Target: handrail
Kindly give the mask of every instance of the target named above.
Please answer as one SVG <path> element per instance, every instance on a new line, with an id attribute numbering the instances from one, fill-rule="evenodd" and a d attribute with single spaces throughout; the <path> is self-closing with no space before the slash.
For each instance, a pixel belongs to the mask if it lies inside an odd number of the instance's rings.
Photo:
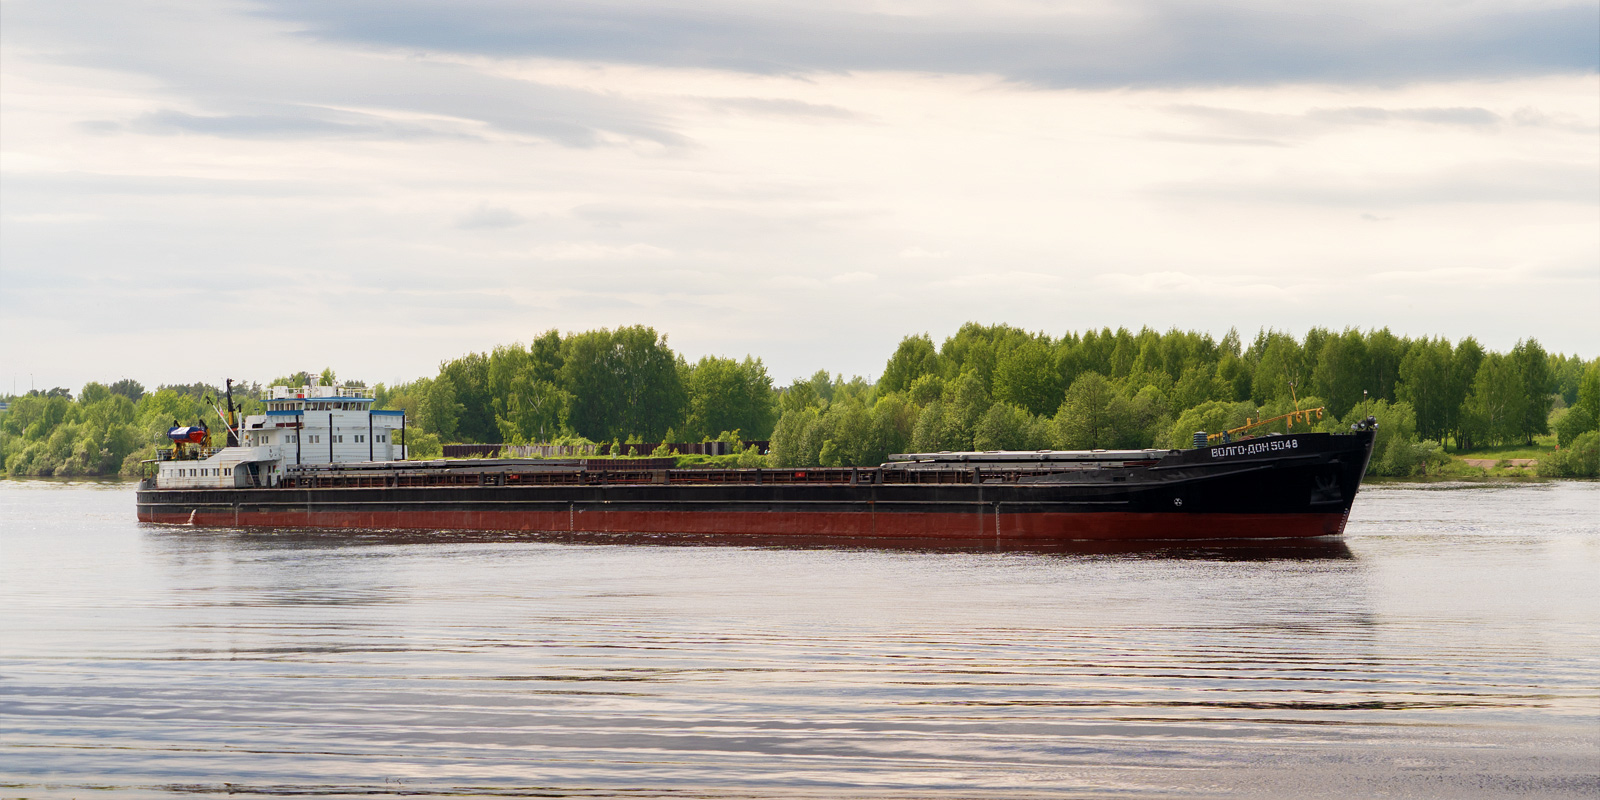
<path id="1" fill-rule="evenodd" d="M 1308 409 L 1298 410 L 1281 415 L 1266 419 L 1259 419 L 1252 421 L 1247 418 L 1245 425 L 1222 432 L 1207 435 L 1208 443 L 1214 440 L 1222 440 L 1253 429 L 1270 425 L 1279 421 L 1286 421 L 1286 429 L 1292 429 L 1294 422 L 1301 419 L 1308 426 L 1313 425 L 1312 414 L 1318 420 L 1323 419 L 1325 407 L 1317 407 Z"/>
<path id="2" fill-rule="evenodd" d="M 306 385 L 295 387 L 278 385 L 261 388 L 260 398 L 263 402 L 302 400 L 375 399 L 375 389 L 362 386 L 337 386 Z"/>
<path id="3" fill-rule="evenodd" d="M 197 461 L 207 459 L 225 449 L 216 447 L 202 447 L 198 448 L 188 448 L 181 452 L 174 448 L 158 448 L 156 452 L 157 458 L 150 461 L 164 462 L 171 461 Z"/>

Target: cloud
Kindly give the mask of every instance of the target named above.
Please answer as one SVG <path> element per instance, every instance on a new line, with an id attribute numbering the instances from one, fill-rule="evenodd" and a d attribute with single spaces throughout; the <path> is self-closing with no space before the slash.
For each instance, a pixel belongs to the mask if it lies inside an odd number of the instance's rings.
<path id="1" fill-rule="evenodd" d="M 1360 179 L 1340 179 L 1324 177 L 1281 178 L 1268 183 L 1247 183 L 1222 180 L 1178 183 L 1155 187 L 1151 192 L 1175 198 L 1270 204 L 1287 203 L 1324 206 L 1377 208 L 1419 205 L 1560 203 L 1584 205 L 1600 205 L 1600 175 L 1562 163 L 1506 161 L 1490 163 L 1468 164 L 1423 174 L 1379 174 Z"/>
<path id="2" fill-rule="evenodd" d="M 590 261 L 613 260 L 628 261 L 642 259 L 659 259 L 673 256 L 672 250 L 644 243 L 633 243 L 624 245 L 589 242 L 567 242 L 540 246 L 533 249 L 530 254 L 538 260 L 549 261 Z"/>
<path id="3" fill-rule="evenodd" d="M 875 274 L 867 272 L 856 271 L 835 275 L 829 279 L 830 284 L 843 285 L 875 282 L 879 277 Z"/>
<path id="4" fill-rule="evenodd" d="M 72 224 L 98 221 L 102 218 L 97 214 L 80 213 L 32 213 L 4 217 L 7 222 L 23 224 L 44 224 L 48 225 L 63 224 Z"/>
<path id="5" fill-rule="evenodd" d="M 834 105 L 810 103 L 791 99 L 744 97 L 740 98 L 714 98 L 703 101 L 708 108 L 758 116 L 844 120 L 860 119 L 860 114 Z"/>
<path id="6" fill-rule="evenodd" d="M 1234 276 L 1198 275 L 1177 271 L 1158 271 L 1140 274 L 1113 273 L 1095 277 L 1094 282 L 1104 289 L 1118 293 L 1136 295 L 1157 295 L 1165 297 L 1191 297 L 1224 298 L 1235 300 L 1270 300 L 1303 303 L 1304 285 L 1287 284 L 1281 280 L 1252 275 Z"/>
<path id="7" fill-rule="evenodd" d="M 1484 128 L 1505 122 L 1501 115 L 1482 107 L 1424 107 L 1388 108 L 1368 106 L 1313 108 L 1301 113 L 1277 113 L 1234 108 L 1186 104 L 1168 106 L 1167 111 L 1206 127 L 1214 133 L 1175 133 L 1169 130 L 1146 135 L 1153 140 L 1206 144 L 1269 146 L 1287 146 L 1296 141 L 1329 134 L 1351 126 L 1406 124 Z"/>
<path id="8" fill-rule="evenodd" d="M 186 110 L 161 109 L 122 120 L 98 120 L 90 124 L 99 131 L 181 132 L 235 138 L 313 138 L 361 136 L 380 138 L 422 134 L 529 137 L 575 147 L 590 147 L 624 139 L 673 146 L 684 143 L 645 102 L 487 73 L 468 65 L 313 42 L 270 20 L 238 14 L 229 5 L 147 7 L 105 2 L 84 4 L 25 3 L 7 7 L 5 31 L 10 49 L 59 63 L 136 76 L 155 82 L 166 95 L 181 98 Z"/>
<path id="9" fill-rule="evenodd" d="M 399 124 L 371 115 L 330 112 L 323 109 L 303 108 L 275 114 L 231 114 L 195 115 L 168 109 L 142 114 L 124 123 L 97 120 L 82 123 L 91 132 L 110 133 L 125 131 L 154 134 L 193 134 L 245 139 L 364 138 L 394 139 L 436 135 L 443 133 L 420 125 Z"/>
<path id="10" fill-rule="evenodd" d="M 284 198 L 301 197 L 323 189 L 311 183 L 286 180 L 223 178 L 165 175 L 125 175 L 68 171 L 47 171 L 26 172 L 18 171 L 5 174 L 5 191 L 12 196 L 123 196 L 132 197 L 173 196 L 207 196 L 221 198 L 238 198 L 259 197 Z"/>
<path id="11" fill-rule="evenodd" d="M 5 129 L 0 181 L 0 356 L 16 370 L 71 370 L 63 386 L 124 372 L 153 381 L 194 381 L 193 366 L 163 357 L 175 328 L 275 342 L 230 361 L 250 375 L 285 374 L 316 358 L 357 375 L 427 375 L 444 359 L 548 329 L 653 324 L 686 352 L 757 353 L 779 374 L 875 372 L 905 332 L 951 333 L 971 318 L 1055 331 L 1143 324 L 1203 328 L 1375 324 L 1429 334 L 1526 337 L 1593 352 L 1596 241 L 1595 76 L 1554 28 L 1569 6 L 1426 0 L 1376 11 L 1341 0 L 1315 4 L 1319 16 L 1289 17 L 1290 6 L 1133 4 L 1032 9 L 1022 0 L 966 8 L 902 2 L 899 16 L 815 3 L 686 6 L 522 3 L 316 5 L 254 0 L 7 2 L 0 32 Z M 1486 292 L 1464 277 L 1408 292 L 1405 304 L 1351 290 L 1371 274 L 1448 268 L 1520 275 Z M 208 287 L 222 315 L 150 313 L 192 287 Z M 1504 44 L 1539 24 L 1554 32 L 1543 55 Z M 774 319 L 801 318 L 806 337 Z M 1505 79 L 1550 69 L 1581 73 Z"/>
<path id="12" fill-rule="evenodd" d="M 1286 147 L 1291 146 L 1290 142 L 1280 139 L 1243 136 L 1188 134 L 1162 133 L 1151 133 L 1144 136 L 1146 140 L 1184 144 L 1223 145 L 1230 146 L 1265 147 Z"/>
<path id="13" fill-rule="evenodd" d="M 1600 61 L 1600 44 L 1593 35 L 1600 13 L 1592 3 L 1446 5 L 1422 3 L 1406 8 L 1355 2 L 1320 4 L 1316 13 L 1242 2 L 1197 4 L 1160 0 L 1122 4 L 1008 5 L 961 4 L 913 13 L 877 13 L 849 3 L 632 3 L 466 0 L 445 4 L 412 0 L 358 0 L 334 4 L 315 0 L 267 0 L 263 14 L 303 26 L 307 36 L 384 47 L 511 57 L 534 57 L 738 71 L 764 74 L 880 70 L 1000 75 L 1010 79 L 1055 87 L 1174 86 L 1300 82 L 1378 82 L 1593 72 Z"/>
<path id="14" fill-rule="evenodd" d="M 528 220 L 506 207 L 493 207 L 483 204 L 462 217 L 457 222 L 457 227 L 464 229 L 504 229 L 519 226 Z"/>
<path id="15" fill-rule="evenodd" d="M 1315 109 L 1305 114 L 1308 119 L 1333 123 L 1354 124 L 1380 124 L 1395 121 L 1448 125 L 1482 126 L 1500 123 L 1503 118 L 1487 109 L 1471 107 L 1443 108 L 1416 108 L 1388 109 L 1368 107 L 1346 107 L 1348 108 Z"/>

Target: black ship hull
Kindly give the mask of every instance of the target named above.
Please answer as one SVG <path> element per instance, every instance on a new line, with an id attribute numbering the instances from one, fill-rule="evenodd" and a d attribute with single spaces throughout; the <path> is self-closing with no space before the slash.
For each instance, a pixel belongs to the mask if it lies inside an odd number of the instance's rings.
<path id="1" fill-rule="evenodd" d="M 530 531 L 555 533 L 683 535 L 738 540 L 779 537 L 834 541 L 897 539 L 1027 542 L 1129 540 L 1304 538 L 1341 535 L 1371 452 L 1372 431 L 1346 435 L 1308 434 L 1268 437 L 1168 454 L 1138 463 L 1089 469 L 1043 470 L 973 466 L 920 472 L 893 468 L 765 470 L 550 470 L 509 462 L 344 466 L 304 474 L 282 487 L 228 489 L 139 489 L 138 518 L 146 522 L 241 527 Z"/>

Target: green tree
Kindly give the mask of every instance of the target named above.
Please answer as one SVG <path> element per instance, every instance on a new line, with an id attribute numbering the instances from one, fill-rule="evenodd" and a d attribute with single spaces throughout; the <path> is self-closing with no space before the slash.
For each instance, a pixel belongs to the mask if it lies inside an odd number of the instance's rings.
<path id="1" fill-rule="evenodd" d="M 1358 330 L 1348 329 L 1342 334 L 1328 337 L 1322 346 L 1313 375 L 1313 382 L 1319 395 L 1325 398 L 1329 411 L 1341 418 L 1362 401 L 1368 371 L 1366 343 Z"/>
<path id="2" fill-rule="evenodd" d="M 1132 410 L 1127 400 L 1099 373 L 1087 373 L 1079 377 L 1068 390 L 1055 418 L 1057 441 L 1064 449 L 1083 450 L 1117 447 L 1128 437 L 1132 428 Z"/>
<path id="3" fill-rule="evenodd" d="M 919 377 L 912 385 L 909 392 L 910 401 L 919 406 L 924 406 L 941 398 L 945 390 L 944 380 L 939 376 L 930 374 Z"/>
<path id="4" fill-rule="evenodd" d="M 1395 401 L 1400 366 L 1409 349 L 1410 343 L 1394 336 L 1386 327 L 1369 332 L 1365 338 L 1367 366 L 1367 376 L 1364 382 L 1373 399 Z"/>
<path id="5" fill-rule="evenodd" d="M 684 428 L 690 439 L 700 439 L 727 430 L 742 430 L 755 440 L 768 438 L 775 423 L 775 410 L 772 400 L 772 383 L 761 360 L 747 357 L 742 362 L 729 358 L 704 357 L 685 373 L 684 385 L 687 393 L 688 413 Z"/>
<path id="6" fill-rule="evenodd" d="M 917 409 L 897 392 L 878 397 L 876 402 L 870 409 L 870 445 L 861 452 L 861 464 L 880 464 L 886 461 L 889 455 L 906 452 L 911 446 L 912 436 L 917 420 Z"/>
<path id="7" fill-rule="evenodd" d="M 570 419 L 573 428 L 581 435 L 594 440 L 637 435 L 654 442 L 682 417 L 686 397 L 676 366 L 676 359 L 665 340 L 651 328 L 635 325 L 612 332 L 604 329 L 571 336 L 562 344 L 562 386 L 573 396 Z"/>
<path id="8" fill-rule="evenodd" d="M 1600 431 L 1589 431 L 1578 436 L 1570 447 L 1548 454 L 1541 458 L 1538 467 L 1539 474 L 1547 477 L 1570 478 L 1591 478 L 1600 477 Z"/>
<path id="9" fill-rule="evenodd" d="M 135 380 L 124 378 L 111 384 L 109 388 L 112 393 L 119 394 L 124 396 L 137 403 L 145 395 L 145 390 L 142 384 Z"/>
<path id="10" fill-rule="evenodd" d="M 530 342 L 527 352 L 529 361 L 533 367 L 536 379 L 555 383 L 559 381 L 563 363 L 562 348 L 563 340 L 558 330 L 551 329 Z"/>
<path id="11" fill-rule="evenodd" d="M 303 371 L 286 376 L 282 376 L 275 378 L 269 382 L 268 386 L 284 386 L 297 388 L 314 384 L 310 373 Z M 157 390 L 171 388 L 175 387 L 161 386 Z"/>
<path id="12" fill-rule="evenodd" d="M 1555 391 L 1560 395 L 1563 403 L 1568 407 L 1577 403 L 1577 394 L 1586 366 L 1585 362 L 1576 355 L 1552 354 L 1550 358 L 1550 369 L 1556 385 Z"/>
<path id="13" fill-rule="evenodd" d="M 1229 399 L 1240 401 L 1251 399 L 1253 387 L 1253 372 L 1249 361 L 1241 357 L 1238 334 L 1231 329 L 1219 348 L 1221 355 L 1217 363 L 1216 374 L 1228 389 Z"/>
<path id="14" fill-rule="evenodd" d="M 1065 384 L 1070 386 L 1077 376 L 1085 372 L 1097 372 L 1103 375 L 1111 374 L 1114 351 L 1117 345 L 1117 338 L 1108 327 L 1098 332 L 1091 330 L 1086 332 L 1072 352 L 1072 361 L 1076 371 L 1072 373 L 1063 372 L 1064 378 L 1069 378 Z"/>
<path id="15" fill-rule="evenodd" d="M 947 421 L 957 432 L 959 448 L 966 450 L 971 448 L 978 421 L 992 403 L 986 384 L 979 372 L 974 370 L 962 373 L 954 382 L 948 384 L 945 398 Z"/>
<path id="16" fill-rule="evenodd" d="M 976 376 L 986 394 L 991 392 L 994 372 L 1002 353 L 1031 339 L 1030 334 L 1006 325 L 986 326 L 970 322 L 963 325 L 956 334 L 945 341 L 940 348 L 939 364 L 946 382 L 952 381 L 966 372 Z"/>
<path id="17" fill-rule="evenodd" d="M 1577 437 L 1600 426 L 1585 406 L 1580 405 L 1569 408 L 1562 414 L 1553 427 L 1557 436 L 1557 442 L 1560 447 L 1565 448 L 1570 447 Z"/>
<path id="18" fill-rule="evenodd" d="M 1124 378 L 1131 372 L 1138 348 L 1138 344 L 1130 332 L 1123 328 L 1119 328 L 1113 336 L 1114 346 L 1111 353 L 1109 376 L 1113 378 Z"/>
<path id="19" fill-rule="evenodd" d="M 515 444 L 544 443 L 567 433 L 571 396 L 550 381 L 535 379 L 536 371 L 530 368 L 513 379 L 504 396 L 495 398 L 496 418 L 501 441 Z"/>
<path id="20" fill-rule="evenodd" d="M 884 392 L 898 392 L 907 390 L 918 378 L 928 374 L 937 374 L 939 370 L 938 355 L 929 335 L 925 334 L 904 337 L 887 363 L 878 383 L 879 389 Z"/>
<path id="21" fill-rule="evenodd" d="M 459 401 L 455 383 L 450 375 L 442 373 L 432 380 L 421 397 L 417 424 L 424 432 L 432 434 L 444 441 L 454 441 L 457 437 L 463 406 Z"/>
<path id="22" fill-rule="evenodd" d="M 1056 354 L 1048 342 L 1030 340 L 1000 355 L 993 376 L 993 394 L 996 400 L 1021 407 L 1034 416 L 1053 414 L 1062 401 L 1065 389 L 1056 366 Z"/>
<path id="23" fill-rule="evenodd" d="M 1600 420 L 1600 358 L 1589 364 L 1583 374 L 1576 392 L 1576 398 L 1575 407 L 1581 407 L 1587 410 L 1593 419 Z"/>
<path id="24" fill-rule="evenodd" d="M 1446 402 L 1454 407 L 1451 418 L 1458 450 L 1472 449 L 1474 442 L 1474 433 L 1483 427 L 1468 405 L 1467 401 L 1472 392 L 1478 374 L 1487 353 L 1473 337 L 1466 337 L 1457 343 L 1452 357 L 1449 395 Z"/>
<path id="25" fill-rule="evenodd" d="M 406 448 L 406 456 L 410 459 L 422 459 L 437 458 L 442 455 L 442 448 L 440 439 L 438 435 L 413 428 L 408 428 L 403 431 L 396 431 L 396 442 Z"/>
<path id="26" fill-rule="evenodd" d="M 158 389 L 155 393 L 148 395 L 138 404 L 139 426 L 149 444 L 166 443 L 166 432 L 172 425 L 189 425 L 201 422 L 202 410 L 197 397 L 169 389 Z"/>
<path id="27" fill-rule="evenodd" d="M 103 384 L 96 382 L 90 382 L 83 387 L 79 394 L 79 403 L 83 405 L 88 405 L 99 401 L 111 396 L 110 389 Z"/>
<path id="28" fill-rule="evenodd" d="M 514 344 L 497 346 L 488 354 L 486 369 L 486 381 L 492 403 L 503 400 L 510 391 L 512 384 L 520 379 L 536 382 L 542 380 L 552 383 L 557 382 L 548 376 L 532 376 L 531 358 L 519 342 Z M 496 412 L 498 416 L 500 406 L 496 404 Z"/>
<path id="29" fill-rule="evenodd" d="M 1199 363 L 1187 370 L 1173 388 L 1172 394 L 1175 405 L 1184 408 L 1192 407 L 1211 400 L 1232 400 L 1233 393 L 1230 385 L 1221 379 L 1211 364 Z"/>
<path id="30" fill-rule="evenodd" d="M 496 395 L 490 380 L 491 354 L 470 353 L 441 365 L 440 378 L 447 377 L 454 391 L 455 400 L 459 407 L 455 432 L 456 441 L 485 443 L 498 441 L 500 436 L 493 403 Z"/>
<path id="31" fill-rule="evenodd" d="M 861 466 L 878 463 L 873 460 L 871 436 L 872 420 L 867 408 L 859 399 L 851 398 L 831 403 L 822 419 L 823 440 L 819 450 L 819 463 L 824 466 Z M 824 450 L 831 451 L 823 455 Z"/>
<path id="32" fill-rule="evenodd" d="M 1290 384 L 1304 385 L 1304 376 L 1301 365 L 1302 357 L 1300 345 L 1289 335 L 1275 332 L 1266 332 L 1259 336 L 1252 350 L 1260 353 L 1252 378 L 1251 398 L 1258 405 L 1264 405 L 1277 399 L 1291 396 Z"/>
<path id="33" fill-rule="evenodd" d="M 971 448 L 970 439 L 965 437 L 957 416 L 944 400 L 936 400 L 922 407 L 912 433 L 910 449 L 915 452 L 963 451 Z"/>
<path id="34" fill-rule="evenodd" d="M 1224 401 L 1210 401 L 1181 413 L 1167 434 L 1167 446 L 1177 449 L 1192 448 L 1194 432 L 1199 431 L 1215 433 L 1242 426 L 1246 420 L 1255 414 L 1255 406 L 1248 402 L 1233 403 Z"/>
<path id="35" fill-rule="evenodd" d="M 176 385 L 163 385 L 158 387 L 158 391 L 168 391 L 187 396 L 197 400 L 206 396 L 220 394 L 220 389 L 200 381 L 192 384 Z"/>
<path id="36" fill-rule="evenodd" d="M 1515 425 L 1515 435 L 1528 444 L 1532 444 L 1534 436 L 1549 433 L 1548 421 L 1551 405 L 1551 395 L 1555 388 L 1553 376 L 1550 371 L 1548 356 L 1536 340 L 1531 339 L 1519 341 L 1508 356 L 1520 384 L 1518 393 L 1521 401 Z"/>
<path id="37" fill-rule="evenodd" d="M 1396 395 L 1414 407 L 1418 431 L 1422 437 L 1442 442 L 1452 426 L 1453 417 L 1460 403 L 1460 398 L 1455 397 L 1451 385 L 1451 370 L 1452 350 L 1448 340 L 1420 340 L 1410 348 L 1400 365 Z"/>
<path id="38" fill-rule="evenodd" d="M 808 379 L 798 379 L 778 393 L 778 413 L 814 406 L 821 407 L 826 406 L 833 396 L 835 383 L 826 370 L 819 370 Z"/>
<path id="39" fill-rule="evenodd" d="M 1131 425 L 1125 430 L 1126 438 L 1119 446 L 1134 449 L 1139 449 L 1157 446 L 1157 442 L 1164 439 L 1166 433 L 1172 424 L 1171 407 L 1163 393 L 1155 386 L 1146 386 L 1139 390 L 1131 400 L 1129 410 Z"/>
<path id="40" fill-rule="evenodd" d="M 1417 435 L 1415 414 L 1410 404 L 1403 401 L 1392 403 L 1379 399 L 1372 402 L 1365 413 L 1359 408 L 1352 408 L 1344 418 L 1330 427 L 1346 429 L 1369 414 L 1377 419 L 1378 427 L 1368 468 L 1369 475 L 1407 476 L 1419 473 L 1429 465 L 1445 460 L 1437 450 L 1420 446 Z"/>
<path id="41" fill-rule="evenodd" d="M 1049 449 L 1051 433 L 1049 424 L 1042 424 L 1039 418 L 1020 407 L 1006 402 L 996 402 L 979 418 L 974 436 L 974 449 L 982 451 L 995 450 L 1032 450 Z"/>
<path id="42" fill-rule="evenodd" d="M 1464 426 L 1470 430 L 1469 441 L 1500 444 L 1516 441 L 1521 434 L 1524 420 L 1526 399 L 1522 393 L 1523 385 L 1516 363 L 1511 359 L 1500 354 L 1489 354 L 1483 360 L 1473 383 L 1473 391 L 1465 406 L 1466 418 Z"/>
<path id="43" fill-rule="evenodd" d="M 818 437 L 807 435 L 819 425 L 821 416 L 819 410 L 812 405 L 803 408 L 791 409 L 784 412 L 775 427 L 770 442 L 769 457 L 774 467 L 784 468 L 815 465 L 820 455 L 820 440 L 817 440 L 818 451 L 809 450 L 808 442 Z"/>

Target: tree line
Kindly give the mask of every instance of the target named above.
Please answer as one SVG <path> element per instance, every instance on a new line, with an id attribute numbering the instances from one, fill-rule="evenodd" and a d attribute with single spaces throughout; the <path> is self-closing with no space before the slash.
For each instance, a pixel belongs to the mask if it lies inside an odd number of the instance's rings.
<path id="1" fill-rule="evenodd" d="M 414 415 L 424 448 L 429 440 L 474 442 L 605 441 L 683 442 L 719 438 L 770 439 L 772 466 L 873 465 L 900 451 L 1184 447 L 1196 430 L 1219 431 L 1300 408 L 1326 408 L 1317 428 L 1339 431 L 1370 412 L 1383 422 L 1373 470 L 1403 476 L 1443 461 L 1442 451 L 1531 442 L 1556 426 L 1565 447 L 1600 420 L 1600 362 L 1546 351 L 1531 338 L 1503 353 L 1488 351 L 1473 339 L 1401 338 L 1386 330 L 1310 330 L 1302 337 L 1264 330 L 1247 344 L 1234 331 L 1219 339 L 1193 331 L 1094 330 L 1058 336 L 972 322 L 937 345 L 927 334 L 904 337 L 875 382 L 822 372 L 776 387 L 759 359 L 704 358 L 689 363 L 651 328 L 635 327 L 570 334 L 549 331 L 528 345 L 510 345 L 444 362 L 436 376 L 385 389 L 381 399 Z"/>
<path id="2" fill-rule="evenodd" d="M 1553 407 L 1564 439 L 1595 428 L 1600 405 L 1600 364 L 1573 356 L 1547 354 L 1534 339 L 1521 341 L 1508 353 L 1488 352 L 1474 340 L 1407 339 L 1381 329 L 1372 331 L 1311 329 L 1303 338 L 1265 330 L 1246 345 L 1234 331 L 1219 340 L 1196 332 L 1104 330 L 1053 336 L 1008 327 L 969 324 L 937 346 L 925 335 L 904 338 L 874 386 L 835 383 L 829 396 L 819 374 L 808 387 L 789 387 L 773 442 L 773 459 L 781 465 L 871 463 L 896 450 L 1159 448 L 1188 446 L 1196 430 L 1216 432 L 1302 408 L 1326 408 L 1317 429 L 1340 430 L 1370 413 L 1382 422 L 1373 469 L 1383 474 L 1410 475 L 1443 460 L 1442 450 L 1451 443 L 1457 450 L 1524 442 L 1549 432 Z"/>
<path id="3" fill-rule="evenodd" d="M 202 425 L 211 429 L 213 447 L 224 444 L 225 430 L 219 419 L 218 408 L 225 408 L 224 389 L 205 383 L 161 385 L 151 392 L 134 379 L 122 379 L 109 384 L 94 382 L 84 385 L 76 397 L 64 386 L 3 398 L 9 407 L 0 417 L 0 462 L 7 476 L 87 476 L 138 475 L 138 461 L 155 457 L 156 448 L 170 445 L 165 433 L 175 425 Z M 245 415 L 263 412 L 262 383 L 234 382 L 234 405 Z M 333 384 L 333 370 L 325 370 L 321 376 L 304 373 L 277 378 L 266 385 Z"/>
<path id="4" fill-rule="evenodd" d="M 436 376 L 390 387 L 377 386 L 379 406 L 404 410 L 414 419 L 421 436 L 448 442 L 520 444 L 575 441 L 682 442 L 715 439 L 725 432 L 742 431 L 746 438 L 766 439 L 776 420 L 778 394 L 760 358 L 704 357 L 692 363 L 670 349 L 666 337 L 645 326 L 564 334 L 551 330 L 527 344 L 502 345 L 486 353 L 473 353 L 442 363 Z"/>
<path id="5" fill-rule="evenodd" d="M 773 467 L 875 465 L 892 453 L 949 450 L 1185 447 L 1196 430 L 1215 432 L 1297 409 L 1325 408 L 1317 429 L 1340 430 L 1369 413 L 1381 421 L 1374 472 L 1409 476 L 1444 461 L 1443 451 L 1525 443 L 1554 431 L 1563 449 L 1575 447 L 1600 424 L 1600 361 L 1547 352 L 1531 338 L 1502 353 L 1487 350 L 1473 339 L 1405 338 L 1385 330 L 1309 330 L 1303 337 L 1263 330 L 1247 343 L 1233 331 L 1220 339 L 1195 331 L 1093 330 L 1055 335 L 971 322 L 937 345 L 926 333 L 903 338 L 875 382 L 822 372 L 777 387 L 759 358 L 704 357 L 690 363 L 652 328 L 637 326 L 565 334 L 552 330 L 532 340 L 442 362 L 436 376 L 375 388 L 378 407 L 407 411 L 416 454 L 435 452 L 439 443 L 638 442 L 770 439 Z M 0 454 L 8 474 L 106 474 L 132 463 L 162 440 L 167 423 L 205 416 L 208 385 L 164 386 L 148 395 L 133 381 L 87 385 L 75 401 L 64 389 L 12 399 L 12 408 L 0 421 Z M 268 384 L 334 383 L 332 369 L 278 378 Z"/>

